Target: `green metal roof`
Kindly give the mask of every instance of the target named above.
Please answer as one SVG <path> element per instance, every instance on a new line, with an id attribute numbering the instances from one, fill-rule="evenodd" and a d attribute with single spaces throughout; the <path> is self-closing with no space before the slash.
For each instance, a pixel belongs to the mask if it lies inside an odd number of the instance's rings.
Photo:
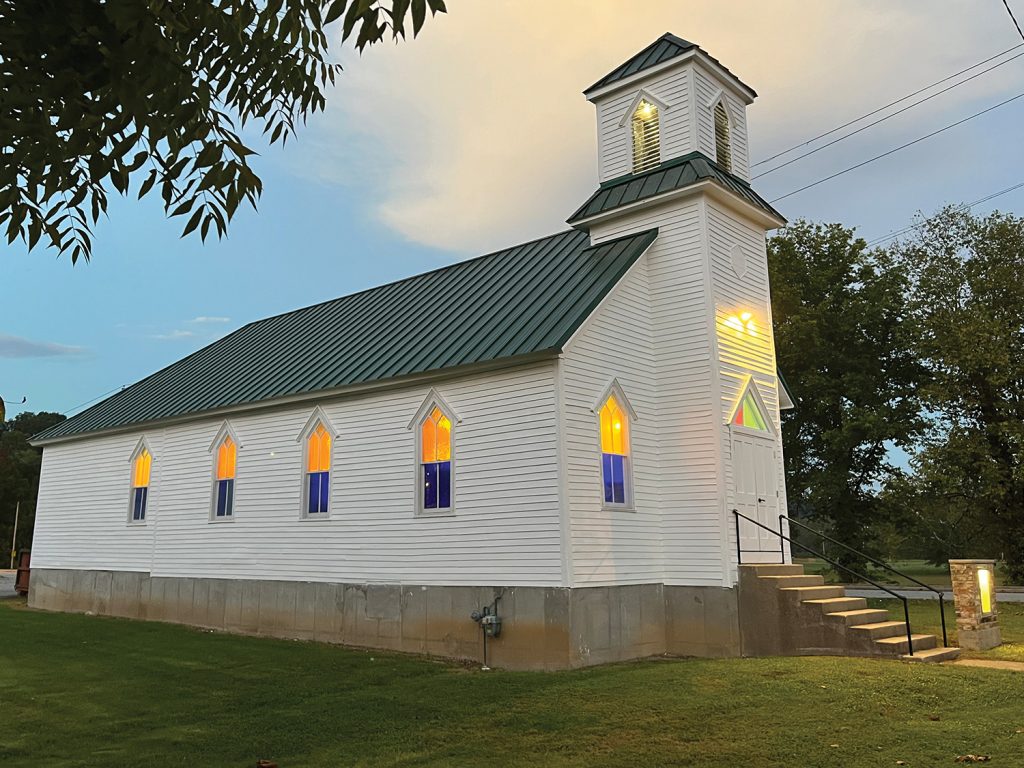
<path id="1" fill-rule="evenodd" d="M 630 174 L 604 182 L 594 194 L 568 219 L 568 223 L 573 224 L 597 215 L 623 206 L 687 187 L 706 180 L 712 180 L 747 202 L 785 222 L 784 217 L 754 191 L 749 184 L 728 172 L 699 152 L 694 152 L 666 162 L 651 170 L 638 174 Z"/>
<path id="2" fill-rule="evenodd" d="M 516 357 L 559 352 L 568 339 L 658 235 L 656 229 L 592 246 L 586 233 L 571 230 L 365 291 L 252 323 L 34 437 L 45 441 L 298 395 Z"/>
<path id="3" fill-rule="evenodd" d="M 739 82 L 755 96 L 755 92 L 732 73 L 717 60 L 695 44 L 670 33 L 665 34 L 621 65 L 600 79 L 583 92 L 587 94 L 684 54 L 693 49 L 701 50 L 708 58 Z"/>

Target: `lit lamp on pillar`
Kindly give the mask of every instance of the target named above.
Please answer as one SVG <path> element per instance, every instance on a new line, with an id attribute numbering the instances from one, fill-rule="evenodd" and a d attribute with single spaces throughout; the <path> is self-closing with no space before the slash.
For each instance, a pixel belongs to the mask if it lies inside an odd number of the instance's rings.
<path id="1" fill-rule="evenodd" d="M 1001 645 L 1001 636 L 997 617 L 994 580 L 995 564 L 994 560 L 949 560 L 954 599 L 959 643 L 961 647 L 976 650 L 986 650 Z"/>

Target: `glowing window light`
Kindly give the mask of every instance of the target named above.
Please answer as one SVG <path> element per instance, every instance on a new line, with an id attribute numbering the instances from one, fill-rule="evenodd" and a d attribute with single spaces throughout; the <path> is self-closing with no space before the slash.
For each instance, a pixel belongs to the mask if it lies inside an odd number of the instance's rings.
<path id="1" fill-rule="evenodd" d="M 629 473 L 629 451 L 628 424 L 624 410 L 614 396 L 609 396 L 599 413 L 602 457 L 602 476 L 604 492 L 604 500 L 606 504 L 626 505 L 629 501 L 628 477 Z"/>
<path id="2" fill-rule="evenodd" d="M 451 492 L 452 426 L 451 421 L 436 405 L 421 425 L 420 431 L 421 451 L 421 476 L 422 508 L 426 510 L 450 509 L 452 505 L 452 496 Z"/>
<path id="3" fill-rule="evenodd" d="M 768 431 L 764 417 L 754 398 L 752 393 L 748 390 L 744 396 L 740 404 L 735 413 L 733 420 L 733 424 L 745 427 L 759 431 Z"/>
<path id="4" fill-rule="evenodd" d="M 729 328 L 733 330 L 739 335 L 745 334 L 754 337 L 758 336 L 757 324 L 751 312 L 746 311 L 736 315 L 731 315 L 724 320 L 724 324 Z"/>
<path id="5" fill-rule="evenodd" d="M 326 514 L 329 510 L 331 451 L 331 436 L 320 423 L 307 439 L 307 514 L 312 515 Z"/>
<path id="6" fill-rule="evenodd" d="M 237 446 L 230 436 L 226 436 L 218 447 L 217 456 L 215 499 L 215 507 L 214 514 L 216 518 L 230 518 L 233 513 L 233 501 L 237 454 Z"/>
<path id="7" fill-rule="evenodd" d="M 638 173 L 655 167 L 660 164 L 660 131 L 658 111 L 658 107 L 645 100 L 641 100 L 634 111 L 632 117 L 633 165 L 633 173 Z"/>
<path id="8" fill-rule="evenodd" d="M 981 604 L 981 609 L 983 614 L 988 614 L 992 612 L 992 575 L 990 569 L 982 568 L 977 571 Z"/>
<path id="9" fill-rule="evenodd" d="M 152 456 L 148 450 L 144 447 L 136 457 L 133 464 L 132 481 L 131 518 L 132 522 L 141 522 L 145 520 L 148 497 L 148 488 L 150 483 Z"/>

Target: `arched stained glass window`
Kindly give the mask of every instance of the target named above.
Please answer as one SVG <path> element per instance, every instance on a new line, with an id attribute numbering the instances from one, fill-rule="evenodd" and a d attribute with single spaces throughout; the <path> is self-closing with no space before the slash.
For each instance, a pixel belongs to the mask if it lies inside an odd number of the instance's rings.
<path id="1" fill-rule="evenodd" d="M 443 413 L 439 407 L 435 406 L 420 425 L 420 443 L 421 447 L 420 472 L 422 510 L 443 510 L 452 508 L 452 424 L 450 418 Z"/>
<path id="2" fill-rule="evenodd" d="M 133 462 L 132 474 L 131 522 L 141 522 L 145 520 L 152 465 L 152 456 L 148 449 L 144 447 L 138 452 Z"/>
<path id="3" fill-rule="evenodd" d="M 752 392 L 748 389 L 744 395 L 739 406 L 736 411 L 732 422 L 734 425 L 746 427 L 754 430 L 767 432 L 768 428 L 766 424 L 765 419 L 754 397 Z"/>
<path id="4" fill-rule="evenodd" d="M 732 171 L 731 154 L 730 122 L 727 111 L 722 101 L 718 101 L 714 109 L 715 142 L 717 163 L 728 171 Z"/>
<path id="5" fill-rule="evenodd" d="M 311 515 L 320 515 L 327 514 L 329 507 L 329 499 L 331 456 L 331 436 L 322 424 L 318 424 L 308 438 L 306 447 L 307 459 L 306 475 L 307 479 L 306 490 L 306 514 Z"/>
<path id="6" fill-rule="evenodd" d="M 633 172 L 638 173 L 655 167 L 660 164 L 660 134 L 659 113 L 658 106 L 642 98 L 633 113 L 631 122 L 632 130 L 633 160 Z"/>
<path id="7" fill-rule="evenodd" d="M 216 471 L 215 502 L 214 514 L 216 518 L 227 518 L 232 516 L 237 457 L 237 445 L 230 436 L 226 436 L 217 448 Z"/>
<path id="8" fill-rule="evenodd" d="M 613 394 L 606 401 L 599 411 L 602 458 L 602 477 L 605 505 L 628 505 L 631 501 L 629 457 L 629 427 L 626 412 Z"/>

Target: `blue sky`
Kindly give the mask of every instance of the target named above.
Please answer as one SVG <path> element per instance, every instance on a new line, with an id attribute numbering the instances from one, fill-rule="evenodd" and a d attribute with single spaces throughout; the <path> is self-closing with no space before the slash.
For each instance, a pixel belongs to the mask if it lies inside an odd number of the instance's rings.
<path id="1" fill-rule="evenodd" d="M 733 2 L 646 0 L 643 14 L 616 0 L 564 0 L 556 6 L 537 0 L 451 1 L 449 15 L 430 21 L 420 39 L 398 46 L 386 45 L 361 57 L 339 50 L 346 69 L 327 107 L 286 149 L 261 147 L 254 164 L 266 187 L 258 213 L 241 209 L 225 241 L 179 240 L 180 222 L 165 220 L 156 200 L 112 199 L 108 218 L 97 228 L 93 262 L 74 266 L 48 252 L 5 247 L 0 320 L 0 394 L 11 403 L 9 410 L 66 411 L 165 366 L 246 322 L 362 289 L 564 228 L 563 219 L 593 190 L 596 180 L 593 110 L 579 91 L 667 30 L 699 43 L 761 94 L 748 113 L 755 161 L 1021 42 L 999 0 L 916 2 Z M 871 239 L 906 225 L 918 209 L 930 213 L 945 203 L 971 201 L 1024 180 L 1023 99 L 913 147 L 777 204 L 788 217 L 844 222 Z M 769 200 L 1024 91 L 1023 57 L 912 111 L 755 183 Z M 1024 210 L 1024 188 L 978 209 Z M 1024 1 L 1010 3 L 1024 17 Z"/>

